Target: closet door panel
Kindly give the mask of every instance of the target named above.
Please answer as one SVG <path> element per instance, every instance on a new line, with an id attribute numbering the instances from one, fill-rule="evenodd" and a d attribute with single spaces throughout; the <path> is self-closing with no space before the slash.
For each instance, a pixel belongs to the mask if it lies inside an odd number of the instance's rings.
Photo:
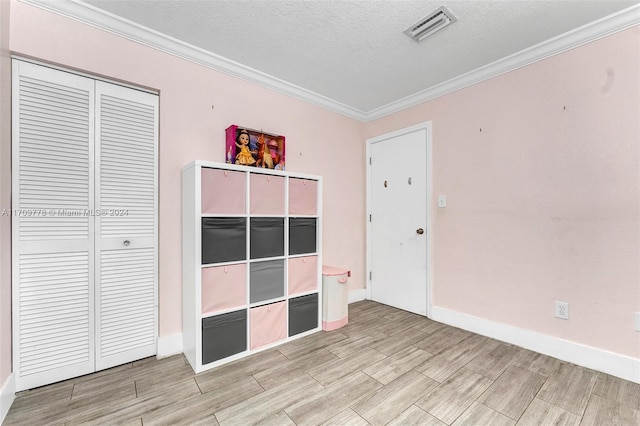
<path id="1" fill-rule="evenodd" d="M 89 274 L 91 260 L 87 251 L 77 252 L 58 252 L 30 254 L 20 254 L 18 258 L 20 281 L 19 299 L 20 321 L 20 333 L 18 339 L 20 351 L 14 365 L 20 376 L 18 389 L 25 389 L 86 373 L 93 372 L 93 319 L 90 313 L 93 292 L 89 285 L 91 281 Z"/>
<path id="2" fill-rule="evenodd" d="M 14 60 L 12 84 L 12 140 L 12 207 L 14 211 L 12 222 L 13 358 L 17 391 L 55 382 L 93 371 L 94 324 L 91 315 L 94 301 L 93 280 L 94 264 L 92 255 L 94 220 L 89 213 L 93 205 L 91 164 L 94 158 L 93 143 L 94 82 L 89 79 L 36 65 Z"/>
<path id="3" fill-rule="evenodd" d="M 103 82 L 96 82 L 97 109 L 96 114 L 96 220 L 97 235 L 96 242 L 97 257 L 96 316 L 98 323 L 96 338 L 96 369 L 100 370 L 156 354 L 157 307 L 157 216 L 157 144 L 158 96 Z"/>
<path id="4" fill-rule="evenodd" d="M 143 248 L 128 250 L 101 250 L 100 257 L 101 273 L 99 330 L 100 342 L 98 355 L 104 359 L 113 356 L 117 358 L 123 353 L 128 353 L 137 349 L 153 346 L 155 351 L 155 327 L 154 316 L 155 308 L 154 304 L 149 302 L 154 297 L 154 254 L 152 249 Z M 135 356 L 131 361 L 140 358 Z M 118 365 L 125 361 L 118 361 Z"/>

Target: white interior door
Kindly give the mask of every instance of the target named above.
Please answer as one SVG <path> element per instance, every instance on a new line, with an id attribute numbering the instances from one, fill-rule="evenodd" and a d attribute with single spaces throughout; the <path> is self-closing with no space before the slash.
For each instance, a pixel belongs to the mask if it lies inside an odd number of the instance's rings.
<path id="1" fill-rule="evenodd" d="M 94 220 L 87 212 L 93 208 L 94 110 L 94 80 L 18 61 L 13 61 L 13 133 L 12 224 L 13 358 L 17 391 L 62 380 L 94 371 L 94 323 L 92 314 L 94 303 Z"/>
<path id="2" fill-rule="evenodd" d="M 428 147 L 430 126 L 422 125 L 369 140 L 369 151 L 371 160 L 369 180 L 369 206 L 370 210 L 369 237 L 369 267 L 370 274 L 369 287 L 372 300 L 422 315 L 427 315 L 428 298 L 428 250 L 430 234 L 428 227 Z"/>
<path id="3" fill-rule="evenodd" d="M 100 370 L 156 354 L 157 331 L 157 245 L 156 240 L 157 183 L 158 96 L 103 82 L 96 81 L 97 110 L 96 117 L 96 272 L 96 369 Z"/>

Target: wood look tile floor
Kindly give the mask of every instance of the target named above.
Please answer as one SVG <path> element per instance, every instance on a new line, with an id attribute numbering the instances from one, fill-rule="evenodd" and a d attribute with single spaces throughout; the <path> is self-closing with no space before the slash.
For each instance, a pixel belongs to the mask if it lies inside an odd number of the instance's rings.
<path id="1" fill-rule="evenodd" d="M 423 317 L 370 301 L 364 301 L 349 305 L 349 324 L 337 331 L 316 333 L 200 374 L 195 375 L 182 355 L 161 359 L 149 358 L 82 377 L 19 393 L 5 420 L 4 425 L 75 425 L 79 424 L 184 425 L 456 425 L 640 425 L 640 385 L 429 320 Z"/>

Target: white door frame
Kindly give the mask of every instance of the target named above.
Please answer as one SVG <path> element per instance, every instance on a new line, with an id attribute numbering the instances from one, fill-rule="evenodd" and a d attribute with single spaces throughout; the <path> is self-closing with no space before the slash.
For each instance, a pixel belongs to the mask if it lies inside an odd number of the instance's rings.
<path id="1" fill-rule="evenodd" d="M 425 166 L 427 167 L 426 180 L 427 178 L 426 186 L 427 190 L 426 197 L 426 224 L 427 230 L 426 234 L 427 272 L 426 282 L 427 290 L 427 317 L 432 318 L 432 295 L 431 291 L 432 277 L 433 272 L 432 267 L 432 223 L 431 219 L 432 181 L 432 122 L 428 121 L 389 133 L 372 138 L 366 139 L 366 215 L 365 220 L 367 225 L 366 234 L 366 299 L 372 300 L 371 275 L 372 268 L 371 227 L 371 220 L 370 222 L 372 190 L 371 186 L 371 161 L 372 145 L 381 141 L 421 130 L 426 130 L 426 153 Z"/>

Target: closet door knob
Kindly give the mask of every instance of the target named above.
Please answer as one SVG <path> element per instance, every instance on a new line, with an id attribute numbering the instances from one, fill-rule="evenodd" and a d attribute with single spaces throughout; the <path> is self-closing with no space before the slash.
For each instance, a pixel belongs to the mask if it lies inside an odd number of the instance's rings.
<path id="1" fill-rule="evenodd" d="M 421 228 L 418 228 L 416 231 L 417 234 L 423 234 L 424 232 L 425 231 Z"/>
<path id="2" fill-rule="evenodd" d="M 125 240 L 123 243 L 124 246 L 126 247 L 130 245 L 130 241 L 129 240 Z"/>

